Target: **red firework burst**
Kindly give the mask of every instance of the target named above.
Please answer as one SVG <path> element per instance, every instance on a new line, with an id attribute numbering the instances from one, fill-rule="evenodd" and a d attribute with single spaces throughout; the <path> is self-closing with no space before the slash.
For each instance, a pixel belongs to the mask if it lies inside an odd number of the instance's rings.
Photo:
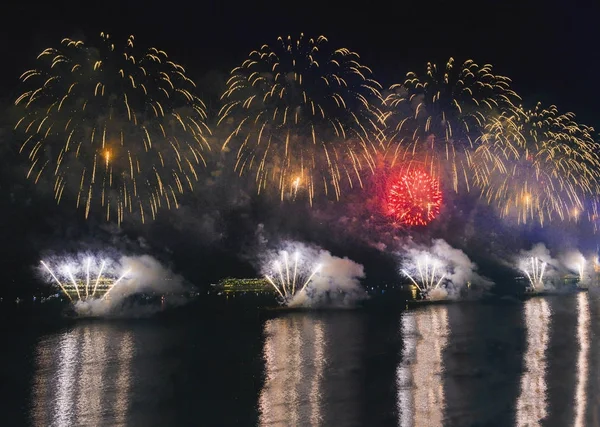
<path id="1" fill-rule="evenodd" d="M 389 190 L 387 203 L 389 215 L 393 217 L 395 221 L 411 226 L 423 226 L 428 224 L 439 215 L 442 199 L 442 194 L 437 180 L 429 176 L 426 172 L 418 170 L 410 170 L 403 174 L 398 179 L 394 181 Z"/>

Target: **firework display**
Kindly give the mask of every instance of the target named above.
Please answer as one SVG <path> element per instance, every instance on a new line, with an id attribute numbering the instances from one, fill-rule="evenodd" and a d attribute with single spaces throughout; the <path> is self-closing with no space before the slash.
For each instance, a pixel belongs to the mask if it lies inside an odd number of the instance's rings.
<path id="1" fill-rule="evenodd" d="M 447 267 L 444 262 L 440 259 L 427 253 L 422 253 L 413 259 L 403 264 L 402 272 L 418 289 L 423 299 L 431 298 L 436 290 L 441 290 L 447 275 Z M 447 292 L 437 293 L 446 297 Z"/>
<path id="2" fill-rule="evenodd" d="M 450 180 L 447 184 L 457 191 L 464 185 L 468 190 L 471 184 L 469 175 L 470 155 L 476 144 L 477 140 L 490 116 L 507 110 L 511 111 L 519 97 L 510 87 L 510 79 L 492 73 L 492 66 L 488 64 L 481 66 L 469 59 L 459 66 L 452 57 L 443 68 L 434 63 L 428 63 L 425 74 L 407 73 L 405 82 L 390 86 L 390 93 L 385 100 L 388 110 L 386 114 L 386 122 L 389 126 L 390 139 L 389 152 L 393 161 L 407 162 L 416 161 L 426 164 L 429 175 Z"/>
<path id="3" fill-rule="evenodd" d="M 597 219 L 597 194 L 600 187 L 600 146 L 592 128 L 578 124 L 572 113 L 560 114 L 555 107 L 516 107 L 521 98 L 511 89 L 511 79 L 494 73 L 491 65 L 451 59 L 443 66 L 429 62 L 424 73 L 409 72 L 402 83 L 391 85 L 385 97 L 371 70 L 360 62 L 359 54 L 344 48 L 335 49 L 324 36 L 309 38 L 301 34 L 296 38 L 289 36 L 250 53 L 247 59 L 232 71 L 221 97 L 221 107 L 213 123 L 223 131 L 222 152 L 230 153 L 234 170 L 242 177 L 251 177 L 258 192 L 275 192 L 282 201 L 305 193 L 311 205 L 319 194 L 339 200 L 346 188 L 361 187 L 382 159 L 392 168 L 420 169 L 403 177 L 382 198 L 395 224 L 426 225 L 438 215 L 442 198 L 441 189 L 478 189 L 483 200 L 498 207 L 502 217 L 514 217 L 520 223 L 575 219 L 585 215 L 594 223 Z M 21 75 L 26 91 L 14 102 L 22 113 L 15 126 L 21 139 L 20 151 L 29 157 L 27 176 L 36 183 L 50 177 L 57 202 L 68 196 L 84 209 L 86 218 L 95 209 L 120 224 L 128 213 L 154 219 L 160 208 L 178 207 L 183 193 L 194 190 L 201 168 L 208 165 L 211 133 L 206 108 L 195 92 L 195 85 L 183 68 L 157 49 L 138 50 L 131 35 L 119 50 L 108 35 L 101 32 L 100 43 L 92 44 L 65 38 L 59 47 L 46 49 L 37 57 L 38 67 Z"/>
<path id="4" fill-rule="evenodd" d="M 120 272 L 118 267 L 110 260 L 89 256 L 85 260 L 75 259 L 76 258 L 66 260 L 56 265 L 51 262 L 41 261 L 42 273 L 46 273 L 48 281 L 57 285 L 64 295 L 72 302 L 84 301 L 96 299 L 107 299 L 112 289 L 116 286 L 129 274 L 131 270 Z"/>
<path id="5" fill-rule="evenodd" d="M 194 182 L 198 180 L 198 168 L 206 165 L 205 154 L 209 148 L 205 106 L 194 93 L 195 83 L 186 76 L 184 68 L 169 59 L 164 51 L 153 48 L 141 50 L 135 48 L 133 35 L 128 38 L 123 48 L 114 44 L 108 34 L 102 33 L 98 44 L 90 45 L 78 40 L 64 39 L 59 47 L 45 49 L 37 58 L 38 68 L 24 72 L 21 78 L 27 89 L 15 102 L 23 113 L 15 128 L 24 137 L 20 150 L 27 155 L 31 164 L 26 175 L 37 183 L 45 173 L 53 178 L 55 198 L 59 203 L 65 190 L 76 195 L 76 205 L 84 207 L 86 217 L 99 204 L 108 221 L 114 214 L 120 224 L 128 213 L 139 214 L 143 222 L 149 213 L 153 219 L 161 207 L 178 207 L 178 199 L 185 189 L 192 190 Z"/>
<path id="6" fill-rule="evenodd" d="M 291 302 L 294 297 L 304 291 L 311 282 L 316 274 L 320 271 L 322 265 L 311 266 L 310 262 L 299 252 L 295 252 L 291 257 L 287 251 L 282 251 L 278 259 L 273 262 L 269 273 L 265 274 L 265 279 L 277 292 L 283 304 L 287 304 Z"/>
<path id="7" fill-rule="evenodd" d="M 388 214 L 392 216 L 394 220 L 403 224 L 411 226 L 415 225 L 420 226 L 427 225 L 439 214 L 442 201 L 442 194 L 439 188 L 439 182 L 429 176 L 426 172 L 419 170 L 409 170 L 400 176 L 391 186 L 388 196 Z"/>
<path id="8" fill-rule="evenodd" d="M 473 168 L 476 184 L 481 187 L 483 196 L 488 202 L 498 205 L 502 216 L 515 216 L 520 224 L 535 220 L 542 224 L 554 218 L 564 219 L 578 219 L 586 205 L 586 198 L 594 198 L 599 190 L 598 180 L 600 176 L 600 145 L 594 140 L 592 128 L 575 123 L 573 113 L 560 114 L 555 106 L 544 108 L 539 104 L 532 110 L 517 109 L 514 113 L 490 119 L 480 145 L 473 156 Z"/>
<path id="9" fill-rule="evenodd" d="M 532 291 L 538 291 L 544 288 L 544 276 L 546 271 L 547 263 L 543 261 L 536 257 L 532 257 L 527 261 L 523 261 L 522 266 L 522 270 L 526 275 L 529 282 L 530 287 Z"/>
<path id="10" fill-rule="evenodd" d="M 234 150 L 236 157 L 235 170 L 241 175 L 251 173 L 259 192 L 275 187 L 281 199 L 288 197 L 295 198 L 300 189 L 306 191 L 311 204 L 318 190 L 339 200 L 343 185 L 362 186 L 361 172 L 373 169 L 376 155 L 382 146 L 381 134 L 382 130 L 381 113 L 376 104 L 381 102 L 380 85 L 371 76 L 371 70 L 360 63 L 359 55 L 345 48 L 333 49 L 325 37 L 306 38 L 301 34 L 299 38 L 279 38 L 275 44 L 262 46 L 259 50 L 253 51 L 243 63 L 232 71 L 222 98 L 223 105 L 219 113 L 218 124 L 232 129 L 222 148 Z"/>
<path id="11" fill-rule="evenodd" d="M 439 217 L 444 200 L 449 205 L 447 216 L 455 219 L 464 213 L 460 201 L 479 206 L 477 197 L 498 209 L 500 218 L 515 218 L 519 224 L 545 224 L 551 221 L 578 220 L 586 214 L 595 226 L 600 188 L 600 144 L 593 128 L 577 123 L 573 113 L 560 113 L 556 106 L 528 108 L 511 88 L 511 79 L 494 73 L 492 65 L 451 59 L 444 65 L 428 62 L 423 73 L 408 72 L 403 82 L 389 86 L 386 93 L 356 52 L 330 44 L 326 37 L 283 37 L 254 51 L 229 75 L 212 118 L 183 67 L 156 48 L 138 49 L 131 35 L 120 48 L 103 32 L 98 43 L 64 38 L 58 47 L 45 49 L 37 58 L 37 67 L 20 75 L 25 90 L 15 101 L 20 152 L 28 158 L 27 177 L 36 183 L 51 184 L 57 203 L 68 197 L 87 217 L 100 215 L 121 225 L 127 215 L 152 220 L 162 208 L 178 208 L 184 194 L 194 191 L 203 168 L 210 164 L 232 166 L 233 172 L 261 193 L 276 193 L 278 200 L 295 200 L 301 195 L 312 204 L 336 206 L 325 199 L 339 200 L 352 188 L 352 197 L 369 221 L 385 220 L 389 239 L 401 240 L 397 228 L 426 227 Z M 276 252 L 262 269 L 265 285 L 272 288 L 285 306 L 311 295 L 311 289 L 330 289 L 338 277 L 337 264 L 307 250 Z M 403 263 L 402 273 L 420 292 L 424 299 L 441 298 L 472 283 L 459 272 L 475 270 L 465 254 L 450 247 L 445 251 L 419 251 Z M 41 262 L 47 276 L 74 302 L 96 297 L 96 287 L 90 288 L 90 270 L 102 275 L 101 263 L 87 260 L 87 267 L 57 267 Z M 533 256 L 520 268 L 527 276 L 531 290 L 538 291 L 555 279 L 552 264 Z M 591 282 L 582 262 L 576 266 L 579 283 Z M 123 278 L 97 282 L 109 291 Z M 340 223 L 349 223 L 351 215 L 335 210 Z M 211 176 L 222 185 L 229 176 L 218 171 Z M 221 150 L 211 150 L 212 140 L 218 140 Z M 385 247 L 387 242 L 369 240 L 376 247 Z M 213 137 L 212 124 L 220 131 Z M 365 229 L 365 222 L 353 221 Z"/>

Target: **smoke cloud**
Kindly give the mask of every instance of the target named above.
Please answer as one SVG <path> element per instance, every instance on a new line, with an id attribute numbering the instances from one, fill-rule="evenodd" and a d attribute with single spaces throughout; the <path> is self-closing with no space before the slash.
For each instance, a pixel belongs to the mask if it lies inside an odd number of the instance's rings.
<path id="1" fill-rule="evenodd" d="M 523 273 L 528 281 L 538 290 L 553 290 L 558 287 L 560 278 L 560 262 L 551 256 L 550 251 L 544 243 L 538 243 L 528 250 L 522 250 L 518 253 L 516 267 Z"/>
<path id="2" fill-rule="evenodd" d="M 589 286 L 592 282 L 594 275 L 594 259 L 588 260 L 579 250 L 573 249 L 559 255 L 559 261 L 566 271 L 567 274 L 574 274 L 578 276 L 580 286 Z"/>
<path id="3" fill-rule="evenodd" d="M 493 281 L 477 273 L 477 266 L 462 250 L 454 248 L 442 239 L 435 239 L 430 247 L 414 244 L 405 245 L 400 255 L 401 261 L 401 269 L 416 281 L 422 289 L 427 288 L 431 299 L 457 298 L 468 283 L 475 285 L 479 289 L 487 290 L 494 285 Z"/>
<path id="4" fill-rule="evenodd" d="M 360 283 L 360 279 L 366 278 L 363 266 L 347 258 L 337 257 L 319 247 L 293 241 L 287 241 L 282 243 L 278 249 L 265 252 L 259 261 L 261 273 L 271 278 L 272 282 L 280 289 L 290 286 L 285 283 L 297 284 L 296 292 L 290 292 L 289 296 L 283 291 L 282 299 L 290 307 L 350 307 L 360 300 L 366 298 L 366 293 Z"/>
<path id="5" fill-rule="evenodd" d="M 142 303 L 128 300 L 132 295 L 144 293 L 150 295 L 181 294 L 189 288 L 182 276 L 176 274 L 153 257 L 148 255 L 137 255 L 116 257 L 110 253 L 80 253 L 70 256 L 56 256 L 46 257 L 39 269 L 42 279 L 56 287 L 61 291 L 61 287 L 74 286 L 78 292 L 72 292 L 75 312 L 82 317 L 127 317 L 151 314 L 165 307 L 154 304 L 144 305 Z M 163 303 L 179 305 L 183 302 L 180 298 L 166 298 Z M 101 279 L 108 279 L 112 286 L 107 291 Z"/>

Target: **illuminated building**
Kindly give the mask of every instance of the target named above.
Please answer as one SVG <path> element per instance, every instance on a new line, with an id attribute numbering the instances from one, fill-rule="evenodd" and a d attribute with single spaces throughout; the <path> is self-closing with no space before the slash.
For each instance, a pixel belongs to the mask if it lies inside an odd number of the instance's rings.
<path id="1" fill-rule="evenodd" d="M 89 284 L 84 280 L 77 280 L 74 282 L 64 282 L 63 285 L 65 292 L 75 301 L 80 299 L 83 300 L 90 298 L 102 298 L 111 288 L 115 282 L 112 278 L 102 277 L 97 280 L 92 280 Z"/>
<path id="2" fill-rule="evenodd" d="M 217 292 L 227 295 L 232 294 L 246 293 L 265 294 L 273 294 L 275 291 L 266 279 L 260 278 L 243 279 L 235 278 L 227 278 L 212 286 L 217 290 Z"/>

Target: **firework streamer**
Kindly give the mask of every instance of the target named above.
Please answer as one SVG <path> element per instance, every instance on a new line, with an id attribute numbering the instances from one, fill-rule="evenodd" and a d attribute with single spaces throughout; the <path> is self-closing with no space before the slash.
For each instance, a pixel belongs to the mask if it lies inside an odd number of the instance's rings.
<path id="1" fill-rule="evenodd" d="M 482 198 L 499 209 L 501 216 L 515 219 L 519 223 L 537 222 L 542 225 L 552 219 L 578 221 L 582 213 L 587 209 L 590 220 L 595 213 L 595 205 L 588 206 L 585 199 L 597 197 L 599 188 L 600 166 L 599 145 L 594 139 L 594 129 L 576 123 L 572 113 L 560 114 L 555 106 L 544 108 L 539 104 L 532 110 L 519 109 L 488 120 L 484 133 L 472 158 L 472 166 L 474 181 L 481 190 Z"/>
<path id="2" fill-rule="evenodd" d="M 470 59 L 459 65 L 451 57 L 445 66 L 428 63 L 424 74 L 409 72 L 403 83 L 395 84 L 390 87 L 390 94 L 384 99 L 387 109 L 385 114 L 389 132 L 388 156 L 393 164 L 398 161 L 403 164 L 414 162 L 424 165 L 427 173 L 436 179 L 443 178 L 456 192 L 460 189 L 470 189 L 473 180 L 469 175 L 470 157 L 489 118 L 497 114 L 515 109 L 514 105 L 520 98 L 510 87 L 510 78 L 493 74 L 492 66 L 488 64 L 481 66 Z"/>
<path id="3" fill-rule="evenodd" d="M 253 176 L 259 193 L 272 189 L 282 199 L 295 199 L 300 190 L 304 190 L 311 204 L 318 191 L 339 200 L 344 186 L 362 187 L 361 171 L 373 171 L 377 154 L 383 148 L 381 112 L 377 105 L 382 103 L 379 83 L 374 80 L 370 69 L 361 64 L 357 54 L 345 48 L 333 49 L 325 37 L 309 38 L 300 35 L 297 39 L 280 37 L 273 45 L 263 45 L 258 51 L 253 51 L 243 63 L 232 71 L 222 98 L 224 104 L 219 114 L 219 124 L 232 130 L 223 145 L 224 150 L 233 150 L 236 156 L 235 169 L 240 175 L 247 173 Z"/>
<path id="4" fill-rule="evenodd" d="M 126 214 L 137 214 L 142 221 L 155 217 L 160 208 L 177 208 L 184 190 L 191 191 L 199 176 L 199 169 L 206 165 L 206 155 L 210 148 L 208 138 L 211 132 L 206 123 L 206 107 L 194 93 L 195 83 L 186 76 L 184 68 L 171 60 L 164 51 L 154 48 L 140 50 L 135 47 L 133 35 L 128 38 L 123 48 L 116 47 L 108 34 L 101 33 L 99 43 L 90 45 L 78 40 L 64 39 L 58 47 L 45 49 L 38 57 L 37 68 L 25 72 L 21 77 L 26 90 L 15 102 L 23 113 L 14 128 L 22 138 L 20 150 L 31 162 L 26 176 L 37 183 L 45 176 L 51 179 L 57 203 L 69 192 L 76 200 L 76 206 L 85 210 L 86 219 L 93 209 L 100 209 L 107 221 L 114 217 L 120 225 Z"/>

